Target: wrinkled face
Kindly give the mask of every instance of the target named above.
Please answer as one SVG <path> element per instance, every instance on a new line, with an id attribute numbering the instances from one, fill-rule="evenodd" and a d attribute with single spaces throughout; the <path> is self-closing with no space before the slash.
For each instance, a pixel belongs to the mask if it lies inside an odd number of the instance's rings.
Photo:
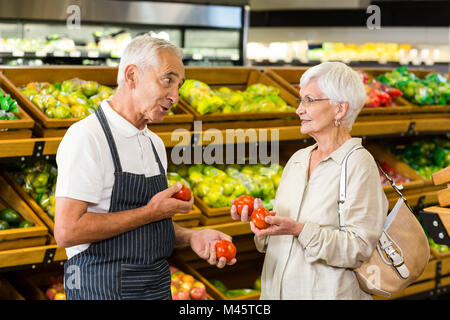
<path id="1" fill-rule="evenodd" d="M 151 66 L 139 73 L 138 82 L 137 80 L 135 90 L 133 90 L 133 101 L 139 117 L 149 122 L 161 122 L 169 110 L 179 99 L 178 91 L 184 81 L 185 74 L 183 62 L 178 58 L 176 54 L 168 50 L 161 50 L 158 54 L 159 62 L 157 66 Z"/>
<path id="2" fill-rule="evenodd" d="M 337 112 L 337 107 L 329 100 L 325 100 L 321 101 L 316 101 L 309 103 L 300 103 L 296 111 L 297 115 L 300 117 L 301 123 L 301 133 L 311 135 L 322 132 L 334 126 L 334 122 Z M 306 101 L 310 99 L 329 99 L 322 92 L 319 87 L 316 80 L 312 79 L 308 84 L 300 89 L 300 96 L 303 101 Z"/>

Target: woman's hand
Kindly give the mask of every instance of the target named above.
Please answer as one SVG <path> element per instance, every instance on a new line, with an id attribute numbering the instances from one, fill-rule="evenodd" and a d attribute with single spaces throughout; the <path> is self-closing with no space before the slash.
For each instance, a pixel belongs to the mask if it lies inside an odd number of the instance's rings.
<path id="1" fill-rule="evenodd" d="M 248 211 L 248 206 L 246 205 L 244 206 L 241 214 L 238 213 L 237 210 L 236 206 L 234 204 L 234 199 L 231 200 L 232 205 L 231 210 L 231 216 L 233 220 L 240 220 L 243 222 L 248 222 L 250 219 Z M 254 208 L 253 210 L 263 207 L 262 199 L 256 198 L 254 200 Z"/>
<path id="2" fill-rule="evenodd" d="M 206 230 L 197 231 L 193 233 L 190 239 L 190 245 L 193 251 L 201 258 L 208 261 L 208 263 L 212 265 L 216 265 L 218 268 L 222 268 L 226 265 L 232 265 L 236 263 L 236 258 L 234 258 L 230 261 L 228 261 L 223 257 L 217 260 L 216 254 L 215 243 L 221 240 L 225 240 L 232 241 L 230 236 L 216 230 L 210 229 L 204 229 Z"/>
<path id="3" fill-rule="evenodd" d="M 296 221 L 292 219 L 285 217 L 276 216 L 274 211 L 270 212 L 271 216 L 267 216 L 264 221 L 270 226 L 265 229 L 260 229 L 255 226 L 253 222 L 250 222 L 250 226 L 252 231 L 256 236 L 279 235 L 293 235 L 296 237 L 298 237 L 302 230 L 304 224 Z"/>

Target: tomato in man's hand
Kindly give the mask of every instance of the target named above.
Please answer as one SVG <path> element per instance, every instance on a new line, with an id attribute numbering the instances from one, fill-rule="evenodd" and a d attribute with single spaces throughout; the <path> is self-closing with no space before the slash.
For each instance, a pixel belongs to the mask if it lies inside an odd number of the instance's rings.
<path id="1" fill-rule="evenodd" d="M 235 257 L 236 253 L 236 248 L 233 243 L 227 240 L 220 240 L 215 244 L 217 261 L 218 260 L 222 257 L 225 257 L 227 261 L 230 261 Z"/>
<path id="2" fill-rule="evenodd" d="M 178 192 L 173 195 L 171 196 L 179 200 L 185 201 L 189 201 L 191 198 L 191 190 L 187 187 L 184 185 L 182 185 L 182 188 Z"/>
<path id="3" fill-rule="evenodd" d="M 242 195 L 240 196 L 234 200 L 234 204 L 236 207 L 238 213 L 241 214 L 244 207 L 246 204 L 248 207 L 248 214 L 250 215 L 253 211 L 254 202 L 254 198 L 252 196 L 248 195 Z"/>
<path id="4" fill-rule="evenodd" d="M 263 207 L 254 210 L 251 216 L 251 220 L 257 228 L 262 229 L 269 227 L 269 223 L 268 225 L 265 221 L 265 217 L 267 216 L 270 216 L 270 214 L 269 210 Z"/>

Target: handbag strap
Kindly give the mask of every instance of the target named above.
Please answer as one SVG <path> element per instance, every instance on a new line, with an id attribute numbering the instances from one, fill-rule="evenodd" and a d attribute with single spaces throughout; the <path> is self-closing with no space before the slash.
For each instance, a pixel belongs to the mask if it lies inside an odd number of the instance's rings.
<path id="1" fill-rule="evenodd" d="M 344 158 L 343 160 L 340 177 L 338 204 L 338 206 L 339 230 L 345 230 L 345 224 L 343 216 L 343 205 L 346 199 L 346 185 L 347 165 L 347 161 L 349 156 L 355 151 L 359 149 L 363 149 L 363 146 L 356 146 L 350 150 Z M 382 168 L 379 162 L 376 159 L 375 161 L 379 169 L 389 182 L 392 187 L 404 201 L 409 210 L 413 212 L 412 208 L 409 205 L 400 190 L 402 190 L 404 186 L 397 186 L 393 180 Z"/>
<path id="2" fill-rule="evenodd" d="M 347 165 L 347 161 L 349 156 L 355 151 L 359 149 L 363 149 L 363 147 L 361 146 L 356 146 L 350 150 L 344 158 L 343 161 L 341 169 L 340 180 L 339 188 L 338 205 L 339 230 L 345 230 L 345 227 L 343 215 L 343 205 L 346 199 L 346 185 Z"/>

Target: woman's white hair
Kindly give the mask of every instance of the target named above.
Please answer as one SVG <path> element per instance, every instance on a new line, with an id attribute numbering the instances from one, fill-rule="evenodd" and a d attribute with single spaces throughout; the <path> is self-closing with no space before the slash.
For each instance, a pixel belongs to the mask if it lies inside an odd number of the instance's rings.
<path id="1" fill-rule="evenodd" d="M 312 80 L 316 80 L 321 91 L 330 99 L 342 102 L 348 102 L 348 110 L 341 123 L 350 130 L 361 109 L 362 109 L 366 101 L 366 91 L 362 80 L 359 74 L 354 70 L 345 64 L 340 62 L 324 62 L 308 69 L 300 78 L 300 87 L 304 87 Z M 336 101 L 331 101 L 332 103 Z"/>
<path id="2" fill-rule="evenodd" d="M 134 38 L 126 47 L 122 55 L 118 69 L 117 82 L 120 87 L 124 79 L 124 72 L 126 67 L 131 64 L 135 64 L 141 73 L 151 66 L 155 66 L 159 63 L 158 58 L 158 50 L 169 50 L 176 54 L 181 60 L 183 55 L 182 50 L 173 44 L 163 39 L 157 38 L 146 34 Z"/>

